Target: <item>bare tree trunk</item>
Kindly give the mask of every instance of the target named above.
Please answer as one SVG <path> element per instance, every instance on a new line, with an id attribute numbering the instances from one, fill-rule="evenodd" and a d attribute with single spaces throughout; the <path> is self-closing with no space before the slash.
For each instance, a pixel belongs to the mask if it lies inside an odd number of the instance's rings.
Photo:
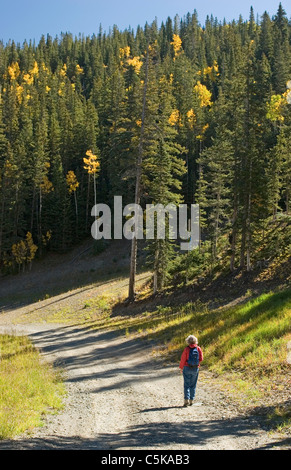
<path id="1" fill-rule="evenodd" d="M 1 259 L 2 251 L 2 241 L 3 233 L 4 217 L 4 213 L 5 203 L 4 192 L 2 189 L 2 198 L 1 207 L 0 224 L 0 257 Z"/>
<path id="2" fill-rule="evenodd" d="M 38 224 L 39 242 L 39 249 L 40 257 L 42 254 L 42 191 L 40 186 L 39 199 L 39 217 Z"/>
<path id="3" fill-rule="evenodd" d="M 248 195 L 247 216 L 247 225 L 246 223 L 247 229 L 247 234 L 246 238 L 247 244 L 247 271 L 251 271 L 251 208 L 252 188 L 252 161 L 250 162 L 249 181 L 249 191 Z"/>
<path id="4" fill-rule="evenodd" d="M 34 214 L 35 197 L 35 186 L 34 184 L 33 190 L 31 206 L 31 214 L 30 229 L 31 234 L 33 231 Z"/>
<path id="5" fill-rule="evenodd" d="M 237 217 L 237 198 L 235 195 L 235 201 L 233 217 L 232 225 L 231 244 L 231 250 L 230 267 L 230 271 L 233 272 L 235 268 L 235 259 L 236 243 L 237 229 L 236 225 Z"/>
<path id="6" fill-rule="evenodd" d="M 289 204 L 289 193 L 290 189 L 289 185 L 289 181 L 287 182 L 286 193 L 286 212 L 288 216 L 289 214 L 289 209 L 290 211 Z"/>
<path id="7" fill-rule="evenodd" d="M 155 254 L 154 270 L 153 281 L 153 293 L 156 294 L 159 288 L 159 280 L 158 263 L 160 251 L 159 249 L 156 249 Z"/>
<path id="8" fill-rule="evenodd" d="M 75 211 L 76 215 L 76 237 L 78 240 L 78 207 L 77 203 L 76 190 L 74 192 Z"/>
<path id="9" fill-rule="evenodd" d="M 85 227 L 87 231 L 88 225 L 88 219 L 89 205 L 90 189 L 90 174 L 88 174 L 88 182 L 87 191 L 86 208 L 86 214 Z"/>
<path id="10" fill-rule="evenodd" d="M 137 164 L 136 173 L 135 201 L 135 205 L 140 203 L 140 186 L 142 166 L 143 152 L 143 144 L 145 123 L 146 105 L 146 101 L 148 81 L 148 75 L 149 53 L 149 45 L 147 48 L 146 65 L 145 78 L 143 94 L 142 118 L 140 138 L 139 143 Z M 129 287 L 128 300 L 133 301 L 135 297 L 135 285 L 137 257 L 137 239 L 135 235 L 132 239 L 131 248 L 130 272 L 129 279 Z"/>

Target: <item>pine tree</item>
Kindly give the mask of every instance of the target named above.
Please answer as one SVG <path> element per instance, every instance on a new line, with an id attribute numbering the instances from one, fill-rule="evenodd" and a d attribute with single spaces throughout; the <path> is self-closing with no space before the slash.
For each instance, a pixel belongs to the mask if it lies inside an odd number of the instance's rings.
<path id="1" fill-rule="evenodd" d="M 275 93 L 283 93 L 285 90 L 286 84 L 290 77 L 291 70 L 290 59 L 290 48 L 289 35 L 288 20 L 285 12 L 280 2 L 277 13 L 274 19 L 274 69 L 273 84 Z"/>
<path id="2" fill-rule="evenodd" d="M 143 87 L 142 109 L 141 114 L 140 124 L 141 128 L 140 133 L 138 144 L 138 148 L 137 157 L 135 168 L 136 175 L 135 190 L 135 204 L 140 204 L 141 192 L 141 186 L 142 168 L 145 136 L 146 120 L 148 117 L 147 113 L 149 108 L 148 103 L 148 88 L 150 81 L 149 75 L 150 61 L 150 46 L 148 43 L 147 45 L 145 67 L 145 73 Z M 135 284 L 137 261 L 137 235 L 132 237 L 131 247 L 130 268 L 129 281 L 129 285 L 128 300 L 132 302 L 135 298 Z"/>
<path id="3" fill-rule="evenodd" d="M 218 124 L 214 141 L 210 148 L 205 150 L 200 157 L 199 162 L 203 169 L 203 175 L 207 180 L 207 185 L 205 189 L 205 196 L 204 200 L 200 197 L 200 203 L 201 209 L 207 211 L 207 231 L 211 239 L 213 263 L 216 261 L 218 241 L 222 234 L 229 232 L 232 218 L 234 218 L 231 205 L 232 196 L 231 191 L 234 181 L 234 150 L 232 140 L 233 136 L 221 119 L 222 115 L 218 116 Z"/>
<path id="4" fill-rule="evenodd" d="M 177 137 L 178 133 L 175 127 L 176 120 L 173 121 L 173 105 L 172 78 L 168 79 L 163 74 L 155 76 L 151 73 L 150 91 L 153 90 L 150 96 L 148 105 L 149 111 L 146 119 L 145 152 L 143 170 L 144 170 L 143 183 L 147 195 L 147 199 L 154 205 L 161 204 L 165 207 L 171 204 L 175 206 L 182 202 L 181 190 L 182 184 L 182 176 L 186 172 L 184 160 L 180 157 L 187 151 L 177 141 Z M 164 287 L 165 282 L 169 269 L 169 265 L 174 252 L 174 247 L 169 235 L 169 220 L 165 219 L 165 238 L 159 238 L 156 230 L 154 240 L 148 241 L 149 263 L 153 268 L 154 274 L 154 292 Z M 178 51 L 176 48 L 176 55 Z"/>
<path id="5" fill-rule="evenodd" d="M 5 188 L 6 184 L 5 179 L 5 159 L 8 149 L 8 143 L 5 134 L 5 126 L 3 122 L 2 103 L 2 97 L 0 92 L 0 187 L 1 195 L 0 199 L 1 203 L 0 210 L 0 261 L 2 258 L 2 253 L 3 231 L 4 224 L 5 202 Z"/>

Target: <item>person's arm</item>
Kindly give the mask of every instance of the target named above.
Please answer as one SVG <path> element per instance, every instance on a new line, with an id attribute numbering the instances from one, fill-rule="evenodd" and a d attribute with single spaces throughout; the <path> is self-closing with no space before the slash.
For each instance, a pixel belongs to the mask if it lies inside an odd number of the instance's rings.
<path id="1" fill-rule="evenodd" d="M 199 362 L 202 362 L 203 360 L 203 353 L 201 348 L 200 347 L 196 348 L 198 349 L 199 357 Z"/>
<path id="2" fill-rule="evenodd" d="M 181 371 L 182 371 L 187 361 L 187 348 L 185 348 L 182 354 L 179 367 Z"/>

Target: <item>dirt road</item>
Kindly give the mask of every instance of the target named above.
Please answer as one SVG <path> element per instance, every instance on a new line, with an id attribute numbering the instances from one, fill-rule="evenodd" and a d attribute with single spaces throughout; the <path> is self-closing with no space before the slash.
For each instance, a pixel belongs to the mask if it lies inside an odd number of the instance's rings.
<path id="1" fill-rule="evenodd" d="M 0 442 L 0 449 L 76 449 L 137 450 L 141 449 L 174 450 L 219 450 L 286 449 L 286 445 L 280 436 L 270 435 L 260 426 L 259 418 L 241 415 L 223 394 L 217 390 L 208 373 L 201 368 L 195 405 L 183 409 L 183 380 L 176 365 L 164 367 L 151 356 L 152 345 L 131 337 L 121 336 L 109 331 L 95 331 L 77 327 L 52 324 L 26 324 L 12 327 L 13 333 L 30 335 L 35 345 L 40 348 L 45 359 L 53 362 L 64 369 L 67 393 L 64 410 L 57 414 L 48 416 L 43 427 L 35 430 L 32 435 L 22 436 L 15 440 Z M 3 324 L 0 328 L 0 333 L 11 332 L 11 327 Z"/>

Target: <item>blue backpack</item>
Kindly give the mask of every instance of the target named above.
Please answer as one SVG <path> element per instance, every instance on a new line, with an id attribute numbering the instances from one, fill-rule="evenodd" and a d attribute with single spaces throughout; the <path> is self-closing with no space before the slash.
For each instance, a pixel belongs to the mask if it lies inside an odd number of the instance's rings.
<path id="1" fill-rule="evenodd" d="M 199 364 L 199 353 L 197 347 L 190 348 L 189 346 L 189 357 L 187 362 L 189 367 L 192 368 L 197 367 Z"/>

